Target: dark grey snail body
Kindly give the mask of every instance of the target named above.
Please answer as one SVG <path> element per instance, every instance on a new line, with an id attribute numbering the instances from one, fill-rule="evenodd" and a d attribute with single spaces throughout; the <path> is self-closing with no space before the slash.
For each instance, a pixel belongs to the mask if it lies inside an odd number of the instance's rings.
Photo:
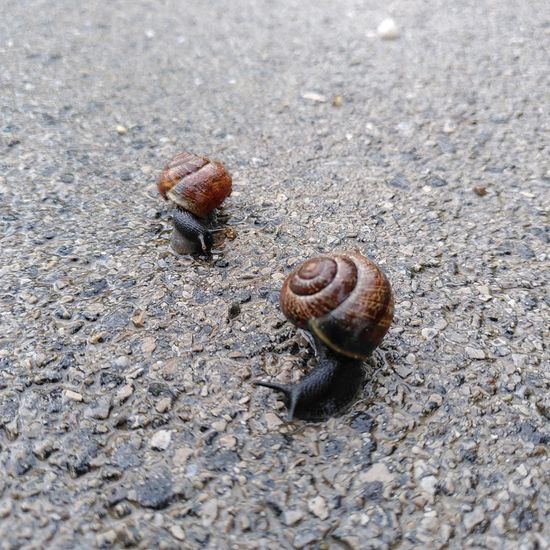
<path id="1" fill-rule="evenodd" d="M 201 251 L 205 253 L 209 252 L 212 247 L 213 241 L 212 235 L 205 222 L 187 210 L 184 210 L 178 207 L 174 210 L 173 215 L 174 232 L 172 238 L 172 246 L 176 252 L 182 254 L 199 252 Z"/>
<path id="2" fill-rule="evenodd" d="M 257 381 L 256 385 L 266 387 L 282 393 L 288 410 L 288 421 L 295 417 L 305 420 L 317 421 L 325 419 L 342 411 L 354 400 L 361 389 L 365 378 L 365 373 L 360 360 L 336 355 L 321 344 L 317 345 L 318 354 L 316 367 L 305 375 L 296 385 L 286 385 L 262 381 Z"/>
<path id="3" fill-rule="evenodd" d="M 306 419 L 318 420 L 337 413 L 353 400 L 361 388 L 364 377 L 362 362 L 379 345 L 390 326 L 393 316 L 394 303 L 390 283 L 378 266 L 364 256 L 354 253 L 326 254 L 309 260 L 297 267 L 286 279 L 281 290 L 280 299 L 281 308 L 286 317 L 299 327 L 311 332 L 317 345 L 318 361 L 316 367 L 297 384 L 290 386 L 260 381 L 257 385 L 268 387 L 282 393 L 289 410 L 289 420 L 295 416 Z"/>

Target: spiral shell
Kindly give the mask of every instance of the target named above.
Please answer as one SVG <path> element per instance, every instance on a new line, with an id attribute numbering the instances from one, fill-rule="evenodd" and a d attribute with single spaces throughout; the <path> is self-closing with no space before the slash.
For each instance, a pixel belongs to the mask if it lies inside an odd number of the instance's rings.
<path id="1" fill-rule="evenodd" d="M 205 217 L 216 208 L 232 193 L 232 178 L 223 165 L 219 162 L 187 152 L 180 152 L 166 165 L 161 173 L 157 182 L 158 189 L 164 198 L 169 199 L 179 206 L 200 217 Z"/>
<path id="2" fill-rule="evenodd" d="M 358 253 L 335 253 L 312 258 L 297 267 L 286 279 L 281 290 L 280 305 L 285 316 L 299 327 L 309 329 L 334 351 L 346 356 L 356 358 L 363 358 L 369 355 L 380 343 L 388 330 L 393 318 L 394 304 L 390 283 L 385 275 L 375 263 Z"/>

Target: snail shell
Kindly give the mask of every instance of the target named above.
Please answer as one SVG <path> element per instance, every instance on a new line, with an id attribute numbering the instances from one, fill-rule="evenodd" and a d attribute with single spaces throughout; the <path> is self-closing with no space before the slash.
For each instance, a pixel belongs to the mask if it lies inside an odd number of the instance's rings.
<path id="1" fill-rule="evenodd" d="M 280 306 L 285 316 L 299 327 L 308 329 L 332 350 L 345 356 L 359 359 L 367 357 L 380 343 L 388 330 L 393 318 L 394 304 L 391 287 L 387 277 L 375 263 L 358 253 L 333 253 L 309 259 L 299 266 L 288 276 L 283 285 L 280 296 Z"/>
<path id="2" fill-rule="evenodd" d="M 158 189 L 164 198 L 170 200 L 180 207 L 202 218 L 206 217 L 209 213 L 219 206 L 232 192 L 232 178 L 223 165 L 217 161 L 211 161 L 205 157 L 198 156 L 189 152 L 180 152 L 166 165 L 161 173 L 157 182 Z"/>

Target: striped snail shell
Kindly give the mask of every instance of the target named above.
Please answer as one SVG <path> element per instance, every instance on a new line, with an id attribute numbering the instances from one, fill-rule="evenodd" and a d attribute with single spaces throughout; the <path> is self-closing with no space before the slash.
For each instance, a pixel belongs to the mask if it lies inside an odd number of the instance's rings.
<path id="1" fill-rule="evenodd" d="M 232 192 L 232 178 L 222 163 L 188 152 L 179 152 L 163 169 L 157 182 L 158 190 L 164 198 L 170 200 L 181 208 L 199 217 L 203 218 L 220 205 Z"/>
<path id="2" fill-rule="evenodd" d="M 346 252 L 329 254 L 309 259 L 296 268 L 285 280 L 280 295 L 280 306 L 285 316 L 299 327 L 308 329 L 333 351 L 345 356 L 358 359 L 367 357 L 380 343 L 388 330 L 393 318 L 394 304 L 391 286 L 386 276 L 374 262 L 359 253 Z"/>

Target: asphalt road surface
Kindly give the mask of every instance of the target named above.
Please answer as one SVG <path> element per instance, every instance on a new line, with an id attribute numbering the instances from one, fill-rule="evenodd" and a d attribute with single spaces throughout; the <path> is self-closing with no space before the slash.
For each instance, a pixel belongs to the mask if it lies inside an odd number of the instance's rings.
<path id="1" fill-rule="evenodd" d="M 545 550 L 550 540 L 550 401 L 548 263 L 550 6 L 547 1 L 381 0 L 72 1 L 3 0 L 0 23 L 0 549 L 177 548 L 268 548 L 349 549 L 470 548 Z M 380 349 L 366 365 L 367 383 L 349 412 L 322 422 L 287 421 L 284 405 L 273 392 L 252 386 L 254 379 L 298 380 L 314 361 L 307 341 L 280 313 L 277 294 L 288 270 L 309 256 L 335 250 L 359 250 L 380 264 L 391 279 L 396 299 L 396 318 Z M 234 189 L 220 216 L 221 232 L 212 258 L 177 257 L 170 249 L 170 212 L 154 185 L 163 164 L 181 149 L 221 159 L 233 175 Z M 380 21 L 393 16 L 400 34 L 391 41 L 376 33 Z"/>

